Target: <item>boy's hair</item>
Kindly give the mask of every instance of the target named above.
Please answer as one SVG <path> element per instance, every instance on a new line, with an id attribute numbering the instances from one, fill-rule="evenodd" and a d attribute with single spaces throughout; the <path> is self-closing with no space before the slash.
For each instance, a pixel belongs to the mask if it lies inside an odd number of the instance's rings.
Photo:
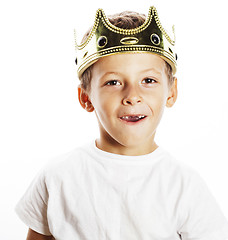
<path id="1" fill-rule="evenodd" d="M 125 11 L 123 12 L 108 16 L 108 19 L 114 26 L 125 29 L 132 29 L 136 28 L 140 26 L 144 23 L 146 19 L 146 15 L 135 12 L 129 11 Z M 83 73 L 80 78 L 81 83 L 81 87 L 85 90 L 90 91 L 91 84 L 92 72 L 93 65 L 92 65 L 86 69 Z M 174 79 L 172 69 L 170 65 L 166 62 L 166 72 L 168 77 L 169 85 L 172 85 Z M 85 41 L 89 34 L 91 29 L 87 31 L 82 40 L 83 43 Z"/>

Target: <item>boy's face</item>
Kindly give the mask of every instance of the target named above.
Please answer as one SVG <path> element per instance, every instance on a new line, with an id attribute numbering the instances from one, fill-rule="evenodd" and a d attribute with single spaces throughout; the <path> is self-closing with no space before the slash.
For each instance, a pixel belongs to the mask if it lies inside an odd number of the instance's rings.
<path id="1" fill-rule="evenodd" d="M 171 107 L 175 102 L 177 93 L 176 82 L 176 78 L 172 86 L 169 86 L 166 71 L 165 61 L 155 54 L 145 53 L 126 53 L 103 57 L 94 64 L 92 70 L 91 89 L 89 93 L 85 92 L 79 87 L 79 99 L 82 106 L 88 111 L 95 111 L 99 123 L 100 133 L 100 138 L 97 142 L 98 147 L 103 150 L 115 153 L 127 155 L 138 155 L 150 153 L 158 147 L 154 141 L 155 132 L 162 116 L 163 112 L 165 106 Z"/>

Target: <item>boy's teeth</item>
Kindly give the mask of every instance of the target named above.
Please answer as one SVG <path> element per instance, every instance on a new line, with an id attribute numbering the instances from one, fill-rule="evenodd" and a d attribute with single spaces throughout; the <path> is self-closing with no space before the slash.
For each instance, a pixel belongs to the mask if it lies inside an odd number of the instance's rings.
<path id="1" fill-rule="evenodd" d="M 131 121 L 137 121 L 142 119 L 146 117 L 144 115 L 140 115 L 138 116 L 125 116 L 121 117 L 122 120 Z"/>

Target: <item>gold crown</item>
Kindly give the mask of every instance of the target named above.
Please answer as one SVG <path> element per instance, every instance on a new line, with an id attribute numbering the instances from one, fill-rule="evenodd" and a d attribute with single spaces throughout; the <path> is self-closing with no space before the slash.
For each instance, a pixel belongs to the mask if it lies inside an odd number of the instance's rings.
<path id="1" fill-rule="evenodd" d="M 94 25 L 87 38 L 82 44 L 78 45 L 75 37 L 75 44 L 77 55 L 75 62 L 76 62 L 78 75 L 80 77 L 85 70 L 99 59 L 99 58 L 120 53 L 131 53 L 146 52 L 153 53 L 158 55 L 170 64 L 175 75 L 176 71 L 176 64 L 177 56 L 174 50 L 175 40 L 175 33 L 174 36 L 174 40 L 171 39 L 161 24 L 156 9 L 154 6 L 150 7 L 148 17 L 142 25 L 133 29 L 125 29 L 117 27 L 110 23 L 103 10 L 99 8 L 97 11 Z M 174 25 L 172 31 L 174 32 Z"/>

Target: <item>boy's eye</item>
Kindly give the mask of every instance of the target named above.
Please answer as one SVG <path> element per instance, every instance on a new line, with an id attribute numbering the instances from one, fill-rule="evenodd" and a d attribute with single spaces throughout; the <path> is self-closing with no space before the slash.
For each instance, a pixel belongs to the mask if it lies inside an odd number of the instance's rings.
<path id="1" fill-rule="evenodd" d="M 120 82 L 117 80 L 113 80 L 109 81 L 105 84 L 108 85 L 114 85 L 117 86 L 115 85 L 120 85 Z"/>
<path id="2" fill-rule="evenodd" d="M 156 83 L 157 81 L 151 78 L 146 78 L 142 80 L 142 83 L 149 84 Z"/>

